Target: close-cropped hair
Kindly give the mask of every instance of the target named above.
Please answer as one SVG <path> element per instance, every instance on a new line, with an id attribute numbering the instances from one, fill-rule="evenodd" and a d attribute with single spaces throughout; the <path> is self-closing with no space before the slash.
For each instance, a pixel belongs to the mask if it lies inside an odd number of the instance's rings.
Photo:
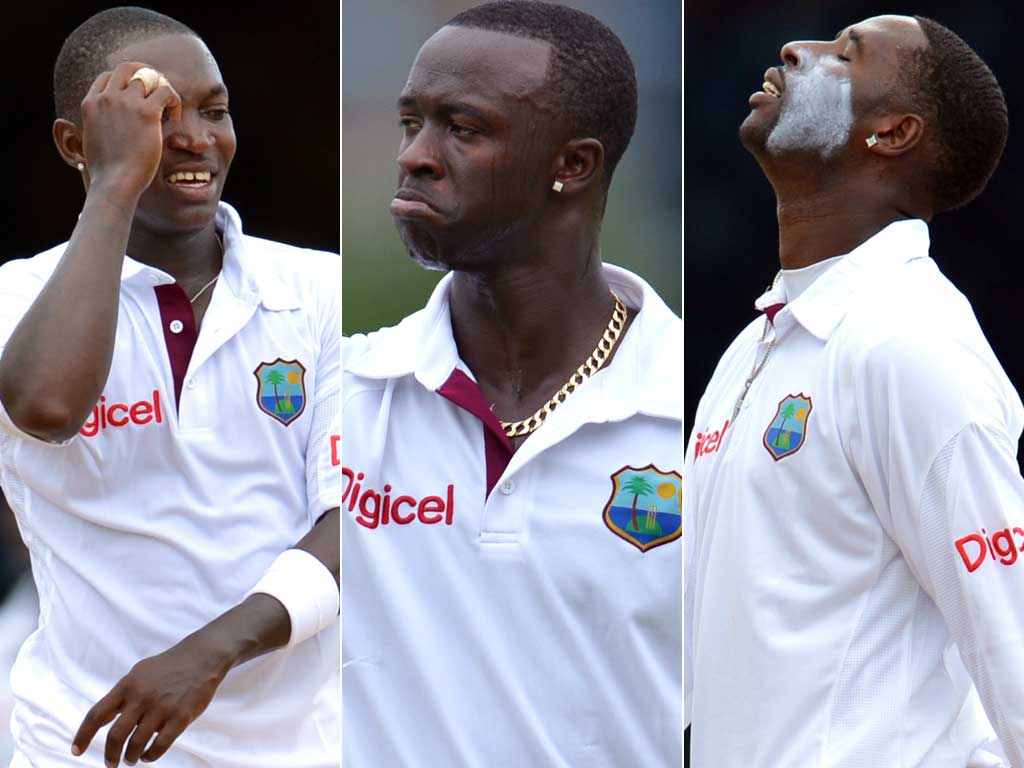
<path id="1" fill-rule="evenodd" d="M 80 122 L 80 106 L 97 76 L 110 68 L 108 58 L 113 53 L 129 45 L 163 35 L 184 34 L 199 37 L 191 28 L 173 18 L 145 8 L 128 6 L 108 9 L 95 14 L 80 25 L 67 37 L 56 60 L 53 84 L 56 116 L 76 123 Z"/>
<path id="2" fill-rule="evenodd" d="M 446 25 L 477 28 L 547 42 L 553 48 L 547 79 L 550 100 L 569 129 L 577 134 L 600 141 L 605 153 L 603 183 L 606 188 L 633 135 L 637 114 L 637 85 L 633 62 L 623 43 L 608 27 L 592 16 L 576 9 L 535 0 L 501 0 L 471 8 L 455 16 Z"/>
<path id="3" fill-rule="evenodd" d="M 1008 132 L 1008 113 L 1004 94 L 993 72 L 970 46 L 951 30 L 932 19 L 915 16 L 927 40 L 927 46 L 903 54 L 901 72 L 902 87 L 912 107 L 922 112 L 934 151 L 928 177 L 934 212 L 938 213 L 965 205 L 981 193 L 997 166 L 1004 150 Z"/>

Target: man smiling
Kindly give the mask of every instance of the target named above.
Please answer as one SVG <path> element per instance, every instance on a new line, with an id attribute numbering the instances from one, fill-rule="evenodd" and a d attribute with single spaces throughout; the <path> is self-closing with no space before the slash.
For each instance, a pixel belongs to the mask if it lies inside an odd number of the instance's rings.
<path id="1" fill-rule="evenodd" d="M 559 5 L 515 1 L 478 6 L 456 16 L 422 46 L 399 98 L 399 183 L 390 210 L 411 256 L 425 266 L 448 270 L 425 308 L 392 328 L 350 339 L 344 351 L 344 724 L 345 766 L 474 766 L 678 765 L 681 757 L 680 508 L 680 321 L 639 277 L 601 262 L 600 225 L 613 173 L 633 134 L 637 87 L 630 57 L 616 36 L 593 17 Z"/>
<path id="2" fill-rule="evenodd" d="M 85 185 L 85 203 L 69 242 L 0 269 L 0 475 L 29 550 L 40 599 L 40 627 L 23 646 L 13 671 L 15 768 L 133 764 L 140 759 L 178 768 L 338 765 L 337 630 L 339 552 L 337 468 L 332 466 L 331 433 L 337 431 L 340 343 L 336 257 L 246 236 L 237 213 L 219 199 L 237 147 L 226 87 L 213 55 L 191 28 L 160 14 L 140 8 L 114 8 L 91 17 L 70 34 L 54 66 L 54 140 L 63 159 Z"/>
<path id="3" fill-rule="evenodd" d="M 693 733 L 691 765 L 701 768 L 809 766 L 979 766 L 1024 764 L 1024 621 L 1015 606 L 1024 590 L 1024 486 L 1013 454 L 1024 420 L 1021 402 L 990 349 L 965 298 L 944 278 L 928 255 L 928 220 L 979 195 L 1001 157 L 1007 133 L 1007 106 L 992 72 L 958 36 L 929 19 L 885 15 L 849 26 L 832 41 L 790 43 L 782 48 L 782 66 L 769 69 L 740 130 L 741 141 L 758 161 L 777 195 L 781 273 L 755 306 L 763 312 L 726 351 L 701 401 L 686 458 L 687 562 L 687 690 Z"/>

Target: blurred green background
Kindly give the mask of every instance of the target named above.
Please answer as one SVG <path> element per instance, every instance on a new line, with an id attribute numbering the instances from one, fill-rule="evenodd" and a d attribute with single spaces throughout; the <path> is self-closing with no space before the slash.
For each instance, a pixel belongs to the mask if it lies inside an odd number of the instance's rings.
<path id="1" fill-rule="evenodd" d="M 343 111 L 342 129 L 343 171 L 342 175 L 343 331 L 348 335 L 391 325 L 423 306 L 442 273 L 425 271 L 410 261 L 397 235 L 388 208 L 397 180 L 396 158 L 400 135 L 395 104 L 420 45 L 457 12 L 479 3 L 462 0 L 345 0 L 342 13 Z M 679 0 L 643 0 L 627 3 L 610 0 L 579 0 L 565 3 L 596 16 L 620 36 L 635 62 L 639 89 L 639 113 L 636 133 L 613 178 L 602 235 L 603 261 L 627 267 L 647 279 L 678 314 L 681 310 L 681 8 Z"/>

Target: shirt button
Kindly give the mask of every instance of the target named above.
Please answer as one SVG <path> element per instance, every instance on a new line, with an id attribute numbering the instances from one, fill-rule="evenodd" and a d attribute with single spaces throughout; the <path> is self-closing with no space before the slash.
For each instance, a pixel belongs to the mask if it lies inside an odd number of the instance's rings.
<path id="1" fill-rule="evenodd" d="M 504 495 L 509 495 L 513 493 L 515 489 L 516 485 L 515 481 L 512 479 L 508 479 L 499 487 L 499 491 Z"/>
<path id="2" fill-rule="evenodd" d="M 174 334 L 179 334 L 183 331 L 184 327 L 183 323 L 179 320 L 172 320 L 169 325 L 169 330 Z"/>
<path id="3" fill-rule="evenodd" d="M 186 387 L 189 389 L 194 389 L 196 385 L 196 382 L 194 378 L 190 378 L 186 383 Z"/>

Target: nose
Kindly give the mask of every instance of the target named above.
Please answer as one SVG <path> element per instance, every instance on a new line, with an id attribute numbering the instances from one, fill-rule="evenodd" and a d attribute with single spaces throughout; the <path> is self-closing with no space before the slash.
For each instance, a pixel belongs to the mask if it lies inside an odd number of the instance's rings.
<path id="1" fill-rule="evenodd" d="M 198 113 L 193 110 L 183 110 L 180 119 L 168 119 L 166 124 L 167 138 L 167 145 L 171 148 L 196 154 L 200 154 L 208 150 L 216 141 L 213 132 Z"/>
<path id="2" fill-rule="evenodd" d="M 425 177 L 437 180 L 444 176 L 444 165 L 439 156 L 439 149 L 429 127 L 424 126 L 404 139 L 397 158 L 397 162 L 404 174 L 416 177 Z"/>
<path id="3" fill-rule="evenodd" d="M 809 60 L 817 58 L 822 55 L 830 44 L 825 42 L 801 40 L 789 42 L 783 46 L 780 52 L 780 57 L 784 64 L 794 69 L 798 69 L 802 66 L 807 64 Z"/>

